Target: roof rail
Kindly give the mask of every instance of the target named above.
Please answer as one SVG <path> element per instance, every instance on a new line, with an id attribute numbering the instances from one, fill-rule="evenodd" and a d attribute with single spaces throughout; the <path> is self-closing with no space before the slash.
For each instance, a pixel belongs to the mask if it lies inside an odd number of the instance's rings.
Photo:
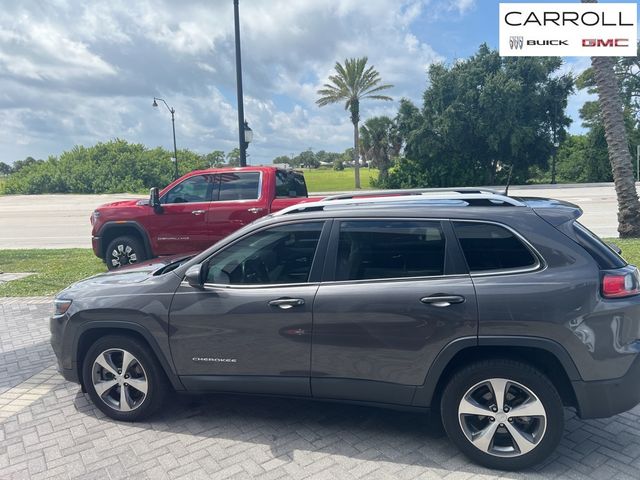
<path id="1" fill-rule="evenodd" d="M 332 195 L 323 198 L 323 201 L 347 199 L 363 197 L 372 197 L 416 195 L 421 195 L 427 193 L 445 193 L 445 192 L 462 194 L 467 193 L 471 194 L 476 193 L 500 194 L 501 193 L 494 190 L 480 187 L 462 187 L 460 188 L 432 188 L 410 189 L 371 190 L 369 191 L 351 192 Z"/>
<path id="2" fill-rule="evenodd" d="M 479 189 L 472 189 L 469 193 L 465 192 L 461 193 L 447 189 L 439 190 L 425 189 L 420 191 L 414 190 L 394 190 L 395 194 L 391 196 L 383 196 L 371 197 L 372 193 L 359 192 L 355 194 L 344 194 L 348 198 L 343 198 L 339 195 L 329 197 L 316 202 L 303 203 L 290 206 L 272 214 L 278 216 L 293 213 L 299 213 L 307 211 L 319 211 L 327 209 L 343 209 L 357 206 L 370 207 L 429 206 L 510 206 L 525 207 L 526 204 L 516 199 L 492 192 L 484 191 L 479 193 Z"/>

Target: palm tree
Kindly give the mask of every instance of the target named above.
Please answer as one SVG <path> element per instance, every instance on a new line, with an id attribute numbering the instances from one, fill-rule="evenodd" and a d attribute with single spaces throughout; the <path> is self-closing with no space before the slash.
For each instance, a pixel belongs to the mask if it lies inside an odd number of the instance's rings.
<path id="1" fill-rule="evenodd" d="M 598 95 L 598 100 L 605 129 L 605 133 L 618 203 L 618 231 L 621 237 L 640 237 L 640 204 L 635 186 L 631 157 L 625 125 L 618 81 L 614 71 L 614 60 L 610 57 L 592 57 L 591 61 Z M 597 0 L 582 0 L 582 3 L 597 3 Z"/>
<path id="2" fill-rule="evenodd" d="M 360 101 L 366 98 L 378 100 L 392 101 L 390 97 L 378 93 L 393 86 L 386 84 L 380 84 L 381 80 L 379 73 L 371 66 L 366 68 L 368 57 L 346 59 L 343 65 L 337 62 L 335 66 L 336 74 L 329 76 L 329 83 L 324 84 L 323 88 L 316 92 L 321 96 L 316 102 L 320 107 L 335 103 L 345 102 L 345 110 L 349 110 L 354 129 L 354 146 L 353 155 L 355 170 L 355 188 L 360 189 L 359 158 L 359 130 L 358 126 L 360 119 Z"/>
<path id="3" fill-rule="evenodd" d="M 391 119 L 385 116 L 368 118 L 360 129 L 360 133 L 362 146 L 361 150 L 366 160 L 375 167 L 379 169 L 379 175 L 378 179 L 383 185 L 387 178 L 392 156 L 394 152 L 394 147 L 391 142 L 393 123 Z"/>

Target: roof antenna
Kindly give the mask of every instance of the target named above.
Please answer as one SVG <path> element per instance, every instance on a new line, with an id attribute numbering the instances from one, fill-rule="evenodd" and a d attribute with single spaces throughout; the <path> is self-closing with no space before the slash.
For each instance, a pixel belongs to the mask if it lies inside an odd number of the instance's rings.
<path id="1" fill-rule="evenodd" d="M 509 172 L 508 176 L 507 181 L 504 192 L 504 196 L 508 196 L 508 192 L 512 176 L 513 169 L 513 165 L 512 163 L 509 167 Z"/>

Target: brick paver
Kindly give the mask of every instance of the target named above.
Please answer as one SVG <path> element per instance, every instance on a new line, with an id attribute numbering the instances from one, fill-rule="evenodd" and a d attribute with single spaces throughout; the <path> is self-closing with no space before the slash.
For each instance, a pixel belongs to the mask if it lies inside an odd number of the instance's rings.
<path id="1" fill-rule="evenodd" d="M 170 407 L 150 422 L 129 424 L 109 420 L 90 403 L 77 385 L 66 382 L 50 368 L 54 363 L 54 356 L 48 344 L 48 319 L 51 309 L 48 299 L 0 299 L 0 406 L 12 405 L 11 412 L 0 415 L 0 479 L 97 478 L 202 479 L 245 478 L 384 479 L 445 478 L 450 479 L 495 478 L 639 479 L 640 475 L 640 408 L 607 420 L 581 421 L 568 411 L 564 439 L 559 449 L 548 462 L 532 471 L 513 473 L 493 472 L 470 463 L 436 430 L 419 415 L 353 406 L 305 401 L 229 396 L 171 396 Z"/>

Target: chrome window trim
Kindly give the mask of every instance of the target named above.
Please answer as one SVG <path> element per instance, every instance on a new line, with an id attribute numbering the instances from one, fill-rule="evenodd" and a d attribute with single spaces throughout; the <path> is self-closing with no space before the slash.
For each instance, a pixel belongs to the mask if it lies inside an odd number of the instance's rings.
<path id="1" fill-rule="evenodd" d="M 457 222 L 464 223 L 480 223 L 496 225 L 505 229 L 513 234 L 517 239 L 521 241 L 530 252 L 536 261 L 534 265 L 522 268 L 518 267 L 509 269 L 498 269 L 475 272 L 471 270 L 467 264 L 470 277 L 481 277 L 520 274 L 546 270 L 547 264 L 544 258 L 530 242 L 526 238 L 513 228 L 500 222 L 488 220 L 462 219 L 456 219 L 452 218 L 449 220 L 453 223 Z M 455 224 L 453 227 L 455 233 Z"/>

